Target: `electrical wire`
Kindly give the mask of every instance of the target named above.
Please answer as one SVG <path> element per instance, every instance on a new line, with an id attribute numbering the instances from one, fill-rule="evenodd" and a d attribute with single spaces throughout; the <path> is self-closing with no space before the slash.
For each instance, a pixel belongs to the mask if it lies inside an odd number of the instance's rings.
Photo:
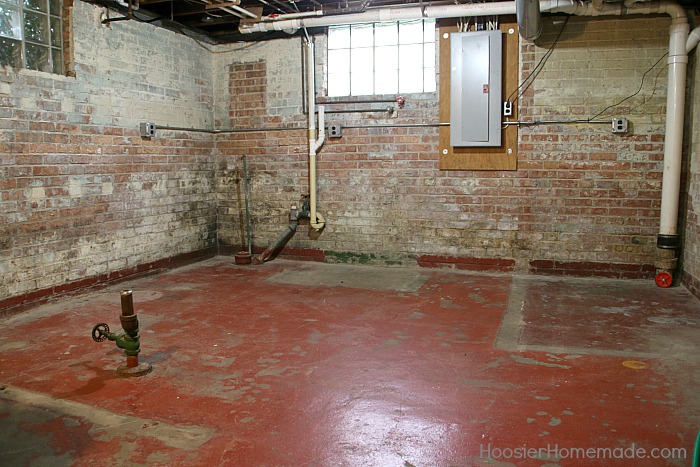
<path id="1" fill-rule="evenodd" d="M 528 77 L 509 95 L 507 101 L 512 101 L 513 96 L 517 94 L 517 99 L 519 99 L 527 90 L 541 70 L 553 52 L 571 16 L 567 16 L 565 21 L 553 43 L 545 54 L 540 60 Z M 520 93 L 519 91 L 527 84 L 527 86 Z"/>
<path id="2" fill-rule="evenodd" d="M 660 57 L 650 68 L 646 70 L 642 77 L 639 87 L 636 92 L 626 97 L 618 102 L 607 107 L 593 116 L 589 118 L 590 121 L 600 116 L 609 110 L 620 105 L 630 99 L 634 97 L 640 93 L 643 87 L 645 77 L 669 54 L 666 53 Z M 645 104 L 648 101 L 645 99 L 643 103 L 636 107 L 635 109 Z M 660 70 L 655 79 L 656 80 L 661 72 L 665 67 Z M 654 91 L 655 91 L 656 86 L 655 84 Z"/>

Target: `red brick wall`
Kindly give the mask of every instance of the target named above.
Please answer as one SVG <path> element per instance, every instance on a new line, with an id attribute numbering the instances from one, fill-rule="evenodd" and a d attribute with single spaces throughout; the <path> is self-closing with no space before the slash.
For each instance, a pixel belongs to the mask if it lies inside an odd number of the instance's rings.
<path id="1" fill-rule="evenodd" d="M 634 126 L 630 135 L 611 135 L 610 125 L 554 124 L 521 128 L 517 172 L 440 171 L 436 127 L 343 129 L 343 139 L 327 141 L 318 158 L 318 207 L 329 223 L 320 235 L 302 227 L 290 244 L 295 249 L 323 250 L 327 261 L 350 261 L 387 264 L 399 263 L 560 274 L 589 274 L 619 277 L 653 277 L 663 150 L 663 111 L 665 76 L 662 64 L 654 84 L 646 80 L 640 95 L 608 114 L 628 117 Z M 596 21 L 572 20 L 540 76 L 521 98 L 521 115 L 524 120 L 585 118 L 635 92 L 645 71 L 667 50 L 667 19 Z M 305 131 L 260 131 L 222 136 L 218 142 L 220 195 L 227 199 L 219 207 L 220 242 L 240 245 L 238 211 L 234 188 L 240 155 L 248 154 L 253 189 L 254 235 L 256 245 L 267 246 L 284 227 L 289 206 L 308 190 Z M 432 94 L 408 95 L 406 107 L 395 119 L 380 118 L 377 114 L 327 115 L 330 124 L 437 123 L 438 103 Z M 255 75 L 255 102 L 263 102 L 261 94 L 279 96 L 260 72 L 266 49 L 261 48 L 257 55 L 252 53 L 246 67 L 236 63 L 232 82 Z M 526 78 L 548 48 L 560 25 L 548 21 L 541 47 L 523 43 L 521 47 L 522 76 Z M 266 106 L 254 110 L 260 126 L 303 125 L 299 120 L 280 119 L 269 99 Z M 247 101 L 245 86 L 230 88 L 231 112 L 236 112 L 241 101 Z M 270 45 L 298 57 L 299 42 L 291 40 Z M 323 38 L 319 38 L 318 55 L 320 76 L 323 64 Z M 264 65 L 268 77 L 276 71 L 271 58 Z M 611 42 L 610 31 L 623 27 L 627 28 Z M 302 97 L 289 91 L 288 99 Z"/>
<path id="2" fill-rule="evenodd" d="M 159 130 L 152 140 L 140 138 L 138 126 L 141 120 L 176 125 L 186 118 L 199 127 L 211 121 L 212 89 L 209 57 L 203 57 L 197 44 L 162 29 L 131 22 L 108 28 L 99 25 L 100 9 L 78 1 L 74 13 L 75 78 L 25 70 L 0 70 L 0 278 L 0 314 L 26 302 L 47 298 L 53 294 L 146 269 L 170 264 L 172 259 L 190 259 L 192 252 L 215 252 L 216 226 L 213 138 L 209 135 Z M 154 44 L 163 49 L 154 57 Z M 115 49 L 115 43 L 131 45 Z"/>
<path id="3" fill-rule="evenodd" d="M 688 289 L 700 298 L 700 220 L 698 214 L 700 210 L 700 116 L 700 75 L 698 71 L 700 66 L 699 54 L 697 50 L 690 55 L 689 70 L 689 97 L 686 127 L 687 131 L 688 151 L 686 155 L 684 166 L 684 188 L 681 199 L 681 211 L 683 219 L 682 237 L 683 241 L 683 254 L 682 258 L 683 280 Z"/>

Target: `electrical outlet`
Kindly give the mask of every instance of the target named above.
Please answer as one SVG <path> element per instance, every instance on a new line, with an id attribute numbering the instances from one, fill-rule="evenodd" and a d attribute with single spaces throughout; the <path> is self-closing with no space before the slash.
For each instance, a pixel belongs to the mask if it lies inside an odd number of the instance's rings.
<path id="1" fill-rule="evenodd" d="M 613 118 L 612 121 L 612 132 L 615 133 L 627 133 L 628 131 L 628 120 L 625 118 Z"/>
<path id="2" fill-rule="evenodd" d="M 155 136 L 156 126 L 154 123 L 146 122 L 144 122 L 140 124 L 140 133 L 142 137 L 150 138 Z"/>
<path id="3" fill-rule="evenodd" d="M 341 138 L 342 136 L 342 126 L 338 124 L 332 124 L 328 126 L 328 131 L 330 139 L 331 138 Z"/>
<path id="4" fill-rule="evenodd" d="M 506 100 L 503 104 L 503 116 L 507 117 L 512 116 L 513 112 L 513 106 L 512 102 Z"/>

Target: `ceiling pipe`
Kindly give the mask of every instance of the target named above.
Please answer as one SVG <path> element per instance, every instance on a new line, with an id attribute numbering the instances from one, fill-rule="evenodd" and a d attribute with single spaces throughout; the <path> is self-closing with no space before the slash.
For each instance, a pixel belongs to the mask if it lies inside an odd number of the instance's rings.
<path id="1" fill-rule="evenodd" d="M 310 17 L 311 18 L 288 18 L 284 15 L 280 15 L 279 20 L 272 22 L 240 24 L 239 31 L 244 34 L 263 32 L 297 30 L 303 28 L 382 22 L 428 18 L 451 18 L 475 16 L 515 15 L 515 3 L 511 1 L 505 2 L 480 3 L 453 5 L 425 6 L 389 8 L 381 8 L 369 10 L 359 13 Z M 542 3 L 561 3 L 557 0 L 549 0 Z M 567 0 L 567 2 L 573 4 L 573 0 Z"/>
<path id="2" fill-rule="evenodd" d="M 532 41 L 536 40 L 540 35 L 542 31 L 542 24 L 541 19 L 540 4 L 539 0 L 516 0 L 516 14 L 519 32 L 520 36 L 527 40 Z"/>

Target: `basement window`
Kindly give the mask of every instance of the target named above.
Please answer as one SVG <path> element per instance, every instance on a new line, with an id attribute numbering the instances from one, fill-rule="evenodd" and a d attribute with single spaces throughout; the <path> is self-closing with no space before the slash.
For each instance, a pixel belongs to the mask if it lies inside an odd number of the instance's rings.
<path id="1" fill-rule="evenodd" d="M 436 92 L 435 57 L 435 19 L 420 19 L 416 20 L 329 27 L 328 32 L 327 80 L 329 97 L 385 94 L 427 92 Z"/>
<path id="2" fill-rule="evenodd" d="M 0 0 L 0 65 L 8 65 L 14 68 L 24 68 L 59 74 L 64 74 L 62 19 L 62 0 Z"/>

